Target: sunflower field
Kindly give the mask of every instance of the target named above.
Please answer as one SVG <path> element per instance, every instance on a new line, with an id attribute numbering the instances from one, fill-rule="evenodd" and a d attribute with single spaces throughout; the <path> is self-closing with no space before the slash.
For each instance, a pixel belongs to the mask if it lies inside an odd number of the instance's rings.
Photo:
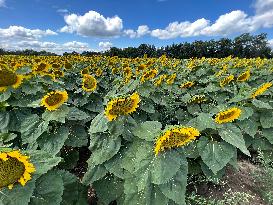
<path id="1" fill-rule="evenodd" d="M 184 205 L 187 191 L 187 180 L 189 176 L 202 174 L 212 181 L 225 175 L 226 166 L 237 168 L 237 155 L 250 156 L 258 150 L 262 150 L 270 157 L 273 152 L 273 88 L 272 84 L 273 60 L 267 59 L 242 59 L 229 57 L 221 59 L 189 59 L 185 60 L 173 59 L 163 56 L 159 58 L 139 58 L 131 59 L 101 56 L 85 57 L 79 55 L 58 57 L 12 56 L 0 56 L 0 205 L 86 205 L 91 194 L 96 194 L 97 204 L 104 205 L 112 204 L 125 205 Z"/>

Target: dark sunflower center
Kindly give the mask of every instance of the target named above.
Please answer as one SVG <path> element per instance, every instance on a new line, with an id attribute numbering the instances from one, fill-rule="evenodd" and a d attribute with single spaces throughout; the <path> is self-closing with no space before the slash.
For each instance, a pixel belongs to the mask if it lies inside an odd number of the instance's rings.
<path id="1" fill-rule="evenodd" d="M 84 81 L 84 87 L 88 89 L 90 89 L 94 88 L 95 85 L 95 81 L 91 78 L 86 78 Z"/>
<path id="2" fill-rule="evenodd" d="M 25 171 L 25 167 L 23 163 L 19 161 L 15 158 L 10 158 L 6 161 L 0 160 L 0 188 L 5 187 L 16 182 L 21 178 Z"/>
<path id="3" fill-rule="evenodd" d="M 61 94 L 57 93 L 53 94 L 50 95 L 50 96 L 45 99 L 45 101 L 49 106 L 53 106 L 61 102 L 63 98 L 63 96 Z"/>
<path id="4" fill-rule="evenodd" d="M 6 70 L 0 70 L 0 87 L 9 86 L 14 85 L 16 83 L 17 79 L 17 78 L 16 74 L 10 71 Z"/>
<path id="5" fill-rule="evenodd" d="M 112 106 L 114 107 L 110 110 L 110 114 L 116 115 L 120 115 L 124 114 L 130 110 L 132 106 L 133 102 L 130 98 L 127 98 L 123 101 L 121 101 L 121 100 L 117 102 Z"/>
<path id="6" fill-rule="evenodd" d="M 38 71 L 42 71 L 46 69 L 47 65 L 48 64 L 42 63 L 41 63 L 38 65 L 36 70 Z"/>
<path id="7" fill-rule="evenodd" d="M 219 120 L 224 120 L 230 118 L 235 114 L 234 111 L 232 111 L 226 114 L 221 115 L 219 116 Z"/>
<path id="8" fill-rule="evenodd" d="M 237 78 L 239 79 L 237 80 L 242 80 L 246 79 L 247 75 L 246 73 L 244 74 L 243 74 Z"/>

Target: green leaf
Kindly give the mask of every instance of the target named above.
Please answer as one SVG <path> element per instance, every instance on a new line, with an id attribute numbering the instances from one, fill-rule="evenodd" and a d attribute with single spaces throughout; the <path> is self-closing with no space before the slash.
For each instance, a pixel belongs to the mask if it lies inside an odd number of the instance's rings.
<path id="1" fill-rule="evenodd" d="M 59 166 L 62 170 L 63 169 L 69 170 L 75 168 L 77 165 L 77 163 L 79 159 L 79 151 L 76 149 L 64 149 L 61 153 L 61 158 L 62 156 L 63 160 L 60 164 L 59 162 Z"/>
<path id="2" fill-rule="evenodd" d="M 90 126 L 89 133 L 93 134 L 96 133 L 103 132 L 107 131 L 108 127 L 108 120 L 104 115 L 104 113 L 101 113 L 97 115 L 92 121 Z"/>
<path id="3" fill-rule="evenodd" d="M 69 133 L 69 129 L 67 127 L 61 126 L 63 127 L 58 128 L 58 130 L 51 134 L 49 133 L 45 133 L 40 137 L 39 137 L 37 141 L 39 145 L 42 150 L 52 154 L 53 155 L 55 155 L 60 151 L 68 137 Z"/>
<path id="4" fill-rule="evenodd" d="M 100 138 L 98 141 L 94 141 L 92 142 L 92 138 L 91 137 L 91 142 L 90 149 L 92 152 L 92 154 L 88 161 L 89 164 L 92 165 L 97 165 L 101 164 L 110 159 L 116 154 L 117 154 L 121 146 L 121 138 L 119 137 L 113 138 L 112 136 L 106 135 L 99 135 L 101 136 L 96 136 Z M 94 145 L 91 143 L 94 143 L 96 144 L 96 146 L 92 146 Z"/>
<path id="5" fill-rule="evenodd" d="M 89 118 L 90 116 L 86 113 L 79 109 L 75 107 L 71 107 L 73 108 L 70 108 L 69 112 L 66 118 L 69 120 L 85 120 Z"/>
<path id="6" fill-rule="evenodd" d="M 253 118 L 248 118 L 250 119 L 246 119 L 242 121 L 238 121 L 236 124 L 246 133 L 251 136 L 254 137 L 258 130 L 258 125 L 259 125 L 256 121 L 255 122 Z"/>
<path id="7" fill-rule="evenodd" d="M 252 108 L 248 107 L 240 107 L 240 108 L 242 111 L 240 117 L 237 119 L 240 121 L 247 119 L 252 116 L 254 112 Z"/>
<path id="8" fill-rule="evenodd" d="M 68 107 L 64 105 L 62 106 L 56 110 L 54 111 L 50 111 L 46 110 L 42 115 L 42 119 L 44 119 L 46 121 L 55 121 L 63 123 L 65 123 L 65 119 L 69 113 L 70 111 L 69 107 Z"/>
<path id="9" fill-rule="evenodd" d="M 203 137 L 198 141 L 198 149 L 201 157 L 203 161 L 211 170 L 214 174 L 216 174 L 227 165 L 232 158 L 236 153 L 236 148 L 229 144 L 223 141 L 222 142 L 210 141 L 207 138 Z"/>
<path id="10" fill-rule="evenodd" d="M 225 168 L 224 168 L 218 172 L 216 173 L 218 174 L 214 174 L 208 166 L 202 161 L 198 162 L 200 163 L 202 171 L 206 177 L 206 180 L 209 181 L 213 182 L 214 183 L 219 183 L 219 181 L 223 176 L 225 173 Z"/>
<path id="11" fill-rule="evenodd" d="M 134 135 L 142 139 L 149 141 L 154 141 L 156 137 L 157 137 L 161 130 L 162 126 L 162 124 L 160 122 L 156 121 L 145 121 L 147 122 L 142 123 L 139 125 L 132 131 Z"/>
<path id="12" fill-rule="evenodd" d="M 61 202 L 64 189 L 64 184 L 62 178 L 57 172 L 53 171 L 51 171 L 39 178 L 36 182 L 36 188 L 31 199 L 30 205 L 59 205 Z"/>
<path id="13" fill-rule="evenodd" d="M 90 164 L 89 163 L 88 168 L 82 180 L 82 183 L 87 185 L 91 185 L 94 182 L 101 179 L 102 178 L 107 174 L 107 170 L 106 169 L 104 166 L 105 165 L 96 165 Z"/>
<path id="14" fill-rule="evenodd" d="M 139 109 L 140 109 L 148 113 L 155 113 L 155 109 L 152 103 L 152 101 L 148 101 L 146 102 L 142 102 Z"/>
<path id="15" fill-rule="evenodd" d="M 273 127 L 273 113 L 271 112 L 262 112 L 260 115 L 260 122 L 263 128 L 269 128 Z"/>
<path id="16" fill-rule="evenodd" d="M 110 203 L 111 202 L 115 200 L 121 196 L 123 192 L 123 184 L 122 180 L 112 176 L 108 176 L 106 177 L 93 183 L 93 186 L 99 199 L 99 202 L 104 205 L 109 205 Z"/>
<path id="17" fill-rule="evenodd" d="M 7 128 L 7 127 L 9 123 L 10 119 L 9 113 L 4 111 L 1 111 L 0 114 L 0 130 L 3 129 Z"/>
<path id="18" fill-rule="evenodd" d="M 187 177 L 188 169 L 187 162 L 181 166 L 181 170 L 179 170 L 176 174 L 170 181 L 165 184 L 158 185 L 163 194 L 168 198 L 172 200 L 176 203 L 180 205 L 184 205 L 185 203 L 185 197 L 187 182 Z"/>
<path id="19" fill-rule="evenodd" d="M 223 140 L 224 140 L 230 144 L 238 148 L 245 154 L 249 156 L 250 156 L 250 154 L 246 147 L 244 139 L 242 134 L 239 128 L 234 125 L 230 124 L 226 124 L 223 128 L 219 130 L 219 134 Z"/>
<path id="20" fill-rule="evenodd" d="M 68 138 L 65 142 L 65 145 L 74 147 L 78 147 L 87 146 L 88 142 L 88 135 L 83 126 L 78 124 L 74 124 L 70 126 L 69 127 L 69 134 Z"/>
<path id="21" fill-rule="evenodd" d="M 8 100 L 11 95 L 11 92 L 2 92 L 4 93 L 0 93 L 0 102 L 4 102 L 4 101 Z"/>
<path id="22" fill-rule="evenodd" d="M 33 179 L 28 182 L 27 183 L 24 187 L 18 184 L 15 185 L 12 190 L 5 189 L 0 191 L 0 204 L 3 205 L 25 205 L 29 204 L 30 200 L 35 188 L 35 179 Z"/>
<path id="23" fill-rule="evenodd" d="M 273 109 L 270 105 L 271 104 L 255 99 L 253 99 L 252 102 L 253 105 L 258 108 L 263 109 Z"/>
<path id="24" fill-rule="evenodd" d="M 75 175 L 72 174 L 67 171 L 62 170 L 57 172 L 61 175 L 64 185 L 64 191 L 63 193 L 61 205 L 87 205 L 87 195 L 88 195 L 87 191 L 87 187 L 85 187 L 81 184 L 80 183 Z"/>
<path id="25" fill-rule="evenodd" d="M 25 151 L 26 154 L 30 156 L 30 160 L 34 165 L 36 170 L 34 174 L 37 175 L 41 175 L 46 173 L 51 169 L 57 165 L 58 165 L 61 160 L 61 158 L 59 157 L 51 156 L 53 155 L 46 152 L 39 150 L 35 150 L 37 151 Z"/>
<path id="26" fill-rule="evenodd" d="M 264 137 L 273 145 L 273 128 L 268 128 L 270 129 L 263 129 L 262 132 Z"/>
<path id="27" fill-rule="evenodd" d="M 209 128 L 214 130 L 217 129 L 217 125 L 214 121 L 211 114 L 205 113 L 200 113 L 199 112 L 198 117 L 197 117 L 189 121 L 188 124 L 190 126 L 192 126 L 196 128 L 200 131 L 202 131 Z"/>

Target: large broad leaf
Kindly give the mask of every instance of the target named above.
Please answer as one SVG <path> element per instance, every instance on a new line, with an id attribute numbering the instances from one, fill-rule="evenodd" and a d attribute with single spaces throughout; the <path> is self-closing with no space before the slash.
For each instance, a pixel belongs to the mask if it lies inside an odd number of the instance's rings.
<path id="1" fill-rule="evenodd" d="M 137 181 L 136 178 L 129 178 L 125 180 L 124 187 L 124 191 L 125 195 L 124 202 L 121 204 L 132 205 L 140 204 L 151 205 L 164 205 L 168 204 L 169 199 L 162 193 L 158 186 L 150 184 L 146 186 L 144 190 L 140 191 L 138 191 L 136 184 Z"/>
<path id="2" fill-rule="evenodd" d="M 253 137 L 254 137 L 258 130 L 259 123 L 257 123 L 253 118 L 249 118 L 242 121 L 239 121 L 236 123 L 244 132 Z"/>
<path id="3" fill-rule="evenodd" d="M 32 195 L 35 188 L 35 180 L 33 179 L 27 183 L 24 187 L 18 184 L 14 186 L 15 187 L 11 190 L 5 189 L 0 191 L 0 204 L 3 205 L 27 205 L 30 201 Z"/>
<path id="4" fill-rule="evenodd" d="M 121 138 L 119 137 L 114 137 L 109 135 L 103 134 L 99 135 L 92 135 L 91 138 L 90 151 L 91 149 L 92 154 L 88 161 L 89 164 L 93 166 L 96 165 L 101 164 L 110 159 L 116 154 L 117 154 L 120 148 L 121 144 Z"/>
<path id="5" fill-rule="evenodd" d="M 270 104 L 259 100 L 253 99 L 252 104 L 256 107 L 262 109 L 273 109 L 270 105 Z"/>
<path id="6" fill-rule="evenodd" d="M 108 121 L 104 114 L 105 113 L 101 113 L 97 115 L 92 121 L 90 126 L 89 133 L 93 134 L 96 133 L 103 132 L 107 131 L 108 127 Z"/>
<path id="7" fill-rule="evenodd" d="M 45 133 L 37 140 L 39 145 L 42 150 L 52 154 L 53 155 L 55 155 L 60 151 L 68 137 L 69 133 L 69 129 L 66 127 L 63 126 L 59 128 L 58 129 L 55 133 Z"/>
<path id="8" fill-rule="evenodd" d="M 163 194 L 168 198 L 174 201 L 178 204 L 180 205 L 184 205 L 185 203 L 185 194 L 186 190 L 187 182 L 188 165 L 186 160 L 185 160 L 180 169 L 172 179 L 168 182 L 164 184 L 159 185 L 159 187 Z"/>
<path id="9" fill-rule="evenodd" d="M 53 155 L 40 150 L 37 150 L 33 151 L 25 151 L 26 155 L 30 156 L 30 160 L 34 165 L 36 170 L 34 174 L 36 175 L 40 175 L 44 174 L 57 165 L 61 160 L 61 158 L 59 157 L 51 156 Z"/>
<path id="10" fill-rule="evenodd" d="M 85 120 L 89 118 L 90 116 L 88 114 L 81 110 L 75 107 L 71 107 L 73 108 L 70 108 L 68 115 L 65 117 L 69 120 Z"/>
<path id="11" fill-rule="evenodd" d="M 46 111 L 42 114 L 42 118 L 46 121 L 56 121 L 58 122 L 65 123 L 65 120 L 68 115 L 70 111 L 70 108 L 67 106 L 64 105 L 62 106 L 56 110 L 54 111 Z"/>
<path id="12" fill-rule="evenodd" d="M 205 113 L 201 113 L 198 115 L 199 116 L 195 118 L 190 121 L 189 121 L 188 125 L 191 126 L 195 127 L 196 128 L 200 131 L 210 128 L 211 129 L 215 129 L 217 128 L 217 124 L 214 121 L 211 114 Z"/>
<path id="13" fill-rule="evenodd" d="M 249 156 L 250 156 L 250 154 L 246 147 L 244 139 L 242 134 L 239 128 L 234 125 L 230 124 L 226 124 L 223 128 L 219 130 L 219 134 L 223 140 L 234 146 L 238 148 L 245 154 Z"/>
<path id="14" fill-rule="evenodd" d="M 123 191 L 123 184 L 122 180 L 112 176 L 108 176 L 106 177 L 93 183 L 93 186 L 99 199 L 100 204 L 105 205 L 109 205 L 110 203 L 111 202 L 117 199 L 122 195 Z"/>
<path id="15" fill-rule="evenodd" d="M 51 171 L 39 178 L 36 182 L 36 188 L 31 199 L 30 205 L 59 205 L 61 202 L 64 189 L 64 184 L 62 178 L 58 173 L 59 172 Z"/>
<path id="16" fill-rule="evenodd" d="M 87 191 L 87 187 L 83 186 L 78 180 L 76 176 L 72 174 L 67 171 L 59 171 L 57 172 L 61 175 L 64 185 L 64 191 L 63 193 L 61 205 L 87 205 L 87 195 L 88 195 Z"/>
<path id="17" fill-rule="evenodd" d="M 2 92 L 4 93 L 0 93 L 0 102 L 4 102 L 4 101 L 8 100 L 11 95 L 11 92 Z"/>
<path id="18" fill-rule="evenodd" d="M 243 120 L 247 119 L 252 116 L 254 112 L 252 108 L 248 107 L 240 107 L 240 108 L 242 111 L 240 117 L 239 116 L 238 120 Z"/>
<path id="19" fill-rule="evenodd" d="M 85 132 L 85 127 L 81 126 L 83 125 L 76 124 L 72 124 L 74 125 L 69 126 L 69 134 L 68 138 L 65 142 L 65 145 L 75 147 L 79 147 L 86 146 L 88 143 L 88 135 L 86 131 Z"/>
<path id="20" fill-rule="evenodd" d="M 270 129 L 264 129 L 262 130 L 263 134 L 264 137 L 268 139 L 267 140 L 273 145 L 273 128 L 268 128 Z"/>
<path id="21" fill-rule="evenodd" d="M 156 121 L 147 121 L 143 123 L 142 123 L 136 127 L 133 131 L 133 134 L 138 137 L 145 140 L 150 141 L 154 141 L 156 137 L 157 137 L 161 130 L 162 126 L 160 122 Z"/>
<path id="22" fill-rule="evenodd" d="M 2 111 L 0 113 L 0 130 L 3 129 L 7 128 L 7 127 L 9 123 L 10 117 L 8 112 Z"/>
<path id="23" fill-rule="evenodd" d="M 269 128 L 273 127 L 273 114 L 270 110 L 270 112 L 262 112 L 260 115 L 260 122 L 263 128 Z"/>
<path id="24" fill-rule="evenodd" d="M 107 169 L 103 166 L 105 165 L 97 165 L 89 164 L 88 168 L 83 178 L 82 182 L 87 185 L 91 184 L 96 181 L 102 178 L 107 174 Z"/>
<path id="25" fill-rule="evenodd" d="M 222 142 L 210 141 L 207 138 L 203 137 L 199 140 L 198 145 L 198 149 L 201 157 L 203 161 L 211 170 L 211 171 L 215 174 L 226 166 L 234 155 L 236 154 L 236 148 L 229 144 L 223 141 Z"/>

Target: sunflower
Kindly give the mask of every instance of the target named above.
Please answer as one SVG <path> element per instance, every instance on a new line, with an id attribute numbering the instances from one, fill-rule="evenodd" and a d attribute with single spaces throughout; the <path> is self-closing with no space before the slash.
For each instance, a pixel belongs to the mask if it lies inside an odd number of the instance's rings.
<path id="1" fill-rule="evenodd" d="M 153 70 L 145 71 L 141 77 L 141 80 L 140 80 L 142 83 L 149 80 L 154 78 L 158 72 L 156 69 L 151 69 Z"/>
<path id="2" fill-rule="evenodd" d="M 176 77 L 176 73 L 175 73 L 171 75 L 170 75 L 166 81 L 167 84 L 169 85 L 173 84 Z"/>
<path id="3" fill-rule="evenodd" d="M 84 76 L 83 74 L 82 85 L 82 89 L 86 91 L 87 92 L 92 92 L 96 89 L 97 85 L 97 82 L 95 78 L 91 75 L 85 74 Z"/>
<path id="4" fill-rule="evenodd" d="M 1 71 L 0 69 L 0 92 L 2 91 L 6 91 L 6 89 L 10 86 L 11 86 L 16 89 L 17 88 L 21 85 L 23 79 L 23 75 L 18 75 L 15 73 L 6 69 L 2 69 Z"/>
<path id="5" fill-rule="evenodd" d="M 31 173 L 35 172 L 35 168 L 33 164 L 29 162 L 29 157 L 27 156 L 22 155 L 18 150 L 14 151 L 4 152 L 0 151 L 0 189 L 4 187 L 9 187 L 7 188 L 12 189 L 15 183 L 19 182 L 22 186 L 26 186 L 25 185 L 31 178 Z"/>
<path id="6" fill-rule="evenodd" d="M 180 88 L 188 88 L 192 87 L 195 83 L 192 81 L 188 81 L 186 82 L 182 84 L 181 84 Z"/>
<path id="7" fill-rule="evenodd" d="M 166 78 L 167 77 L 166 74 L 164 74 L 162 75 L 154 81 L 154 85 L 156 86 L 160 86 L 162 83 Z"/>
<path id="8" fill-rule="evenodd" d="M 242 74 L 238 76 L 237 80 L 238 82 L 242 82 L 247 81 L 250 77 L 250 70 L 248 70 L 242 73 Z"/>
<path id="9" fill-rule="evenodd" d="M 159 152 L 166 150 L 164 149 L 169 149 L 183 146 L 192 141 L 196 139 L 196 137 L 200 135 L 200 133 L 196 128 L 190 127 L 173 127 L 173 128 L 166 130 L 163 134 L 159 136 L 155 143 L 155 147 L 154 150 L 156 156 L 157 154 L 158 156 Z"/>
<path id="10" fill-rule="evenodd" d="M 119 98 L 113 99 L 110 101 L 109 101 L 105 110 L 105 114 L 109 121 L 115 120 L 118 116 L 123 115 L 128 115 L 135 111 L 139 107 L 140 97 L 138 93 L 136 92 L 130 96 L 123 98 Z"/>
<path id="11" fill-rule="evenodd" d="M 218 113 L 217 114 L 215 120 L 216 123 L 220 124 L 234 121 L 234 120 L 239 118 L 241 114 L 241 109 L 240 109 L 236 107 L 233 107 L 227 110 L 223 111 L 222 111 Z"/>
<path id="12" fill-rule="evenodd" d="M 220 81 L 220 86 L 223 87 L 228 84 L 234 79 L 234 75 L 229 75 L 229 76 Z"/>
<path id="13" fill-rule="evenodd" d="M 49 68 L 50 68 L 50 64 L 46 63 L 48 62 L 43 61 L 39 63 L 38 63 L 33 66 L 33 72 L 36 74 L 42 74 L 47 73 Z"/>
<path id="14" fill-rule="evenodd" d="M 272 86 L 272 83 L 270 82 L 266 83 L 265 83 L 262 85 L 257 89 L 256 90 L 256 91 L 251 94 L 251 98 L 253 98 L 253 99 L 257 97 L 259 95 L 263 94 L 266 90 Z"/>
<path id="15" fill-rule="evenodd" d="M 49 93 L 42 98 L 41 103 L 42 106 L 46 107 L 47 110 L 52 111 L 57 109 L 64 103 L 68 100 L 68 95 L 66 91 L 53 91 Z"/>

